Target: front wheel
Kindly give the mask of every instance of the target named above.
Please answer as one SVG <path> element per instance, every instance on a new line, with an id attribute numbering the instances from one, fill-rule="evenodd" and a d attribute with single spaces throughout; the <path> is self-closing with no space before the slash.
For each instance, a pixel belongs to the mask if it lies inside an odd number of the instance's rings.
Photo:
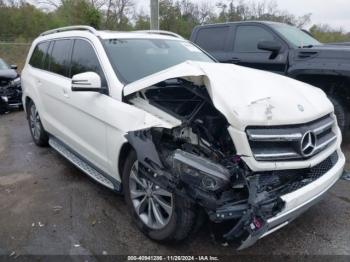
<path id="1" fill-rule="evenodd" d="M 47 146 L 48 144 L 48 135 L 46 131 L 45 131 L 40 118 L 39 114 L 35 105 L 31 100 L 28 105 L 27 115 L 29 127 L 30 129 L 31 135 L 35 144 L 41 147 Z"/>
<path id="2" fill-rule="evenodd" d="M 195 210 L 193 205 L 187 200 L 163 189 L 146 179 L 139 176 L 138 169 L 138 163 L 136 154 L 133 150 L 129 155 L 124 167 L 123 180 L 124 196 L 128 207 L 138 228 L 146 235 L 153 240 L 165 242 L 176 242 L 185 239 L 189 234 L 194 224 L 195 218 Z"/>

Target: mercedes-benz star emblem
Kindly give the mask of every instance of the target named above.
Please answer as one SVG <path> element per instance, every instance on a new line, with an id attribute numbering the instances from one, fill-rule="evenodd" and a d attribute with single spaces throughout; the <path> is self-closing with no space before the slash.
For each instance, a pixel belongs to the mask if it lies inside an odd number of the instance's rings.
<path id="1" fill-rule="evenodd" d="M 316 148 L 316 136 L 313 132 L 309 131 L 303 135 L 303 136 L 301 140 L 300 145 L 301 154 L 305 157 L 311 156 Z"/>

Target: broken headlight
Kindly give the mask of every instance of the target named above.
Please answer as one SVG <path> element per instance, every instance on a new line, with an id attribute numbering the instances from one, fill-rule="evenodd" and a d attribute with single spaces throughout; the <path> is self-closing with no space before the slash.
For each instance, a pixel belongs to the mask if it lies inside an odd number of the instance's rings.
<path id="1" fill-rule="evenodd" d="M 221 166 L 215 163 L 208 159 L 189 153 L 185 152 L 181 150 L 176 150 L 172 157 L 173 159 L 173 165 L 180 180 L 187 184 L 187 185 L 196 187 L 206 191 L 212 191 L 214 192 L 222 190 L 226 188 L 230 185 L 230 174 L 228 170 Z"/>

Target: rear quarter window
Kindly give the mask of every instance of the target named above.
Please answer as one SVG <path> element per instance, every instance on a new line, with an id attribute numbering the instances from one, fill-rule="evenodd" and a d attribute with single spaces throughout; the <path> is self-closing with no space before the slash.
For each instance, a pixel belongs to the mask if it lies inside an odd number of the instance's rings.
<path id="1" fill-rule="evenodd" d="M 214 27 L 202 28 L 198 30 L 197 35 L 195 42 L 201 47 L 205 50 L 210 52 L 213 51 L 222 51 L 224 50 L 226 41 L 229 34 L 229 26 L 222 26 L 220 27 Z"/>
<path id="2" fill-rule="evenodd" d="M 44 43 L 39 43 L 35 48 L 29 62 L 30 65 L 36 68 L 43 69 L 43 61 L 45 57 L 49 46 L 49 42 L 42 42 Z"/>

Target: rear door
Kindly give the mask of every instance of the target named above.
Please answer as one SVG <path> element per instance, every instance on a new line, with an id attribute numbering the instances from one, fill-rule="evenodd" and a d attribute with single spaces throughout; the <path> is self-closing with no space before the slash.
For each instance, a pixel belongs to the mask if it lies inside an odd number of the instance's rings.
<path id="1" fill-rule="evenodd" d="M 258 69 L 265 70 L 277 73 L 284 74 L 286 69 L 287 59 L 288 50 L 285 45 L 274 33 L 274 32 L 267 27 L 260 24 L 242 24 L 235 27 L 233 46 L 231 46 L 232 54 L 230 59 L 232 63 L 239 65 L 245 66 Z M 275 41 L 281 43 L 282 48 L 279 54 L 275 57 L 271 57 L 271 52 L 258 49 L 258 43 L 261 41 Z"/>
<path id="2" fill-rule="evenodd" d="M 68 91 L 71 85 L 71 81 L 68 76 L 69 72 L 68 64 L 70 58 L 73 40 L 69 39 L 61 39 L 59 40 L 52 40 L 46 56 L 43 63 L 43 68 L 42 75 L 38 83 L 41 90 L 40 92 L 42 99 L 45 115 L 46 128 L 48 132 L 64 141 L 69 141 L 69 137 L 70 135 L 66 126 L 66 121 L 69 116 L 66 107 L 68 96 Z"/>

